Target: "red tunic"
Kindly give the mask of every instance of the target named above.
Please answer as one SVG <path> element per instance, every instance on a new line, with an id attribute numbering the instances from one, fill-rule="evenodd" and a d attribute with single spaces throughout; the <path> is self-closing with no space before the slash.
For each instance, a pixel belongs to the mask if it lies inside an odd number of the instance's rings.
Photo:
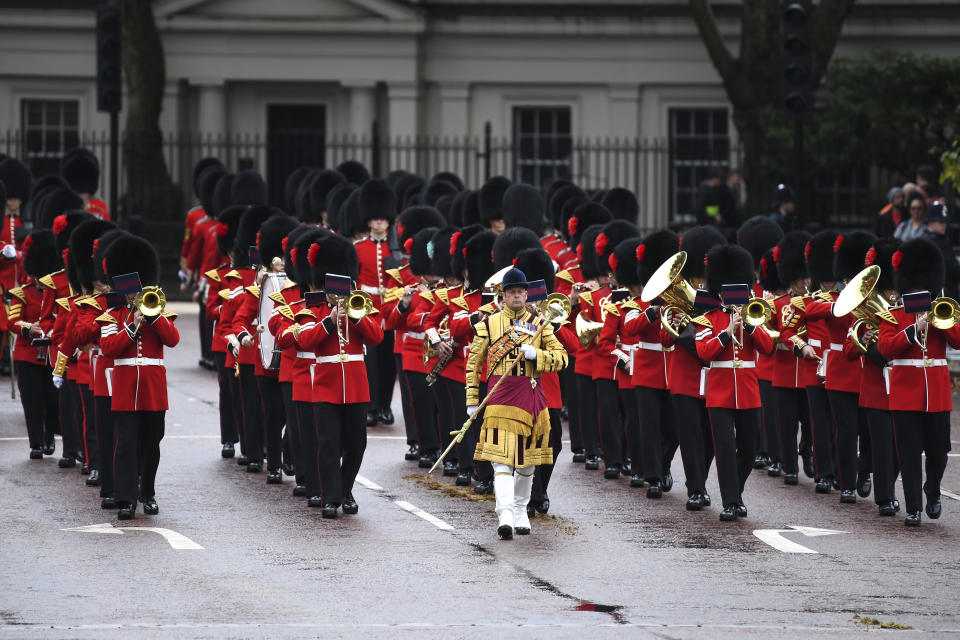
<path id="1" fill-rule="evenodd" d="M 240 346 L 240 364 L 254 364 L 256 375 L 261 376 L 278 377 L 278 371 L 264 370 L 259 351 L 260 334 L 258 330 L 258 321 L 260 309 L 260 287 L 254 284 L 245 287 L 231 321 L 230 334 L 235 335 L 240 343 L 245 335 L 253 337 L 253 344 L 248 347 Z M 247 269 L 253 273 L 252 278 L 256 279 L 256 272 L 251 269 Z"/>
<path id="2" fill-rule="evenodd" d="M 838 296 L 837 292 L 820 293 L 807 303 L 805 313 L 809 327 L 811 322 L 822 322 L 826 327 L 828 334 L 827 342 L 822 343 L 822 356 L 826 361 L 825 370 L 826 374 L 825 389 L 854 393 L 859 393 L 862 369 L 859 358 L 851 360 L 842 356 L 844 342 L 854 319 L 852 315 L 839 318 L 832 315 L 833 305 Z"/>
<path id="3" fill-rule="evenodd" d="M 396 330 L 399 338 L 402 334 L 402 347 L 400 351 L 403 371 L 428 373 L 430 369 L 425 366 L 422 359 L 423 340 L 426 336 L 424 324 L 433 306 L 435 298 L 435 293 L 430 291 L 422 291 L 413 295 L 409 308 L 405 312 L 401 312 L 399 305 L 395 306 L 384 323 L 384 328 Z"/>
<path id="4" fill-rule="evenodd" d="M 33 364 L 47 364 L 47 357 L 39 358 L 41 347 L 32 346 L 27 327 L 32 324 L 39 322 L 40 318 L 43 293 L 39 289 L 35 280 L 30 280 L 21 286 L 11 289 L 12 299 L 9 310 L 7 321 L 10 328 L 19 327 L 17 334 L 13 354 L 13 359 L 18 362 L 23 362 Z"/>
<path id="5" fill-rule="evenodd" d="M 664 346 L 660 338 L 661 326 L 659 314 L 649 303 L 634 300 L 625 318 L 623 334 L 625 340 L 636 340 L 633 363 L 633 386 L 655 389 L 667 389 L 667 379 L 671 346 Z"/>
<path id="6" fill-rule="evenodd" d="M 279 382 L 293 382 L 293 370 L 297 355 L 296 345 L 288 343 L 286 349 L 279 344 L 279 338 L 283 332 L 293 324 L 294 319 L 293 312 L 291 308 L 294 304 L 303 302 L 300 286 L 294 283 L 288 283 L 282 290 L 275 292 L 270 295 L 274 302 L 274 311 L 268 321 L 267 328 L 274 337 L 275 345 L 281 349 L 281 356 L 278 377 Z"/>
<path id="7" fill-rule="evenodd" d="M 379 309 L 382 305 L 383 297 L 389 287 L 393 286 L 392 279 L 388 274 L 383 261 L 391 256 L 389 245 L 386 238 L 382 240 L 373 240 L 368 236 L 354 242 L 358 257 L 358 282 L 361 290 L 371 295 L 375 307 Z"/>
<path id="8" fill-rule="evenodd" d="M 287 310 L 289 314 L 282 312 L 271 319 L 269 325 L 275 336 L 276 344 L 285 352 L 290 351 L 293 359 L 290 368 L 290 381 L 292 385 L 292 400 L 299 402 L 312 402 L 312 367 L 315 361 L 315 353 L 299 349 L 293 328 L 295 324 L 308 328 L 316 321 L 315 308 L 306 308 L 303 300 L 289 304 Z"/>
<path id="9" fill-rule="evenodd" d="M 773 342 L 767 330 L 761 327 L 751 331 L 749 327 L 744 326 L 742 334 L 742 346 L 738 348 L 732 337 L 725 332 L 729 322 L 729 315 L 725 309 L 716 309 L 693 321 L 698 324 L 697 343 L 698 356 L 710 367 L 707 380 L 706 403 L 707 408 L 750 409 L 760 408 L 761 404 L 755 361 L 757 352 L 770 353 L 773 349 Z"/>

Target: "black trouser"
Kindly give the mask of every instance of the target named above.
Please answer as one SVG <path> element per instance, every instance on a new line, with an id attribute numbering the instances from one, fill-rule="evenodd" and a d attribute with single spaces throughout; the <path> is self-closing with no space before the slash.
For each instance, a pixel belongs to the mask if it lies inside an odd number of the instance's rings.
<path id="1" fill-rule="evenodd" d="M 777 401 L 771 381 L 759 380 L 759 386 L 762 408 L 762 437 L 757 438 L 758 446 L 757 452 L 770 456 L 772 462 L 782 462 L 782 449 L 777 412 Z"/>
<path id="2" fill-rule="evenodd" d="M 255 376 L 262 405 L 263 424 L 265 429 L 267 454 L 267 466 L 270 471 L 279 470 L 282 464 L 283 432 L 283 427 L 287 420 L 279 381 L 277 377 L 267 376 Z"/>
<path id="3" fill-rule="evenodd" d="M 370 397 L 369 410 L 381 410 L 390 409 L 397 370 L 393 352 L 394 342 L 394 331 L 384 331 L 384 339 L 376 346 L 368 345 L 365 359 Z"/>
<path id="4" fill-rule="evenodd" d="M 217 366 L 219 390 L 219 407 L 221 442 L 222 444 L 238 442 L 239 438 L 240 413 L 238 398 L 238 384 L 233 368 L 227 368 L 225 364 L 227 353 L 217 351 L 212 353 Z"/>
<path id="5" fill-rule="evenodd" d="M 253 364 L 240 364 L 239 386 L 243 419 L 241 437 L 241 449 L 251 462 L 259 462 L 263 460 L 263 416 L 262 405 Z"/>
<path id="6" fill-rule="evenodd" d="M 806 386 L 806 395 L 811 425 L 812 443 L 816 474 L 821 479 L 831 480 L 836 477 L 837 469 L 835 426 L 829 397 L 826 390 L 820 385 Z"/>
<path id="7" fill-rule="evenodd" d="M 595 380 L 597 403 L 597 410 L 605 467 L 622 466 L 625 462 L 623 452 L 623 423 L 620 410 L 620 396 L 618 383 L 614 380 L 602 379 Z"/>
<path id="8" fill-rule="evenodd" d="M 640 415 L 639 399 L 634 387 L 619 389 L 620 404 L 622 409 L 625 426 L 625 441 L 624 450 L 631 461 L 631 473 L 642 477 Z"/>
<path id="9" fill-rule="evenodd" d="M 549 440 L 553 453 L 553 464 L 541 464 L 536 467 L 531 493 L 531 499 L 538 502 L 548 498 L 547 492 L 554 467 L 562 448 L 562 427 L 560 413 L 560 409 L 548 409 L 549 413 L 551 425 Z"/>
<path id="10" fill-rule="evenodd" d="M 452 438 L 450 431 L 459 430 L 467 419 L 465 384 L 440 376 L 432 386 L 437 405 L 437 419 L 444 447 L 448 446 Z M 474 449 L 469 448 L 471 443 L 465 437 L 446 459 L 451 460 L 459 460 L 459 467 L 461 472 L 465 471 L 472 472 L 474 467 L 473 460 Z"/>
<path id="11" fill-rule="evenodd" d="M 581 441 L 586 456 L 598 456 L 600 452 L 599 447 L 598 414 L 597 407 L 596 386 L 591 376 L 577 373 L 576 377 L 577 400 Z"/>
<path id="12" fill-rule="evenodd" d="M 212 354 L 211 350 L 212 344 L 213 322 L 207 319 L 206 314 L 206 304 L 200 301 L 199 306 L 198 322 L 199 334 L 199 342 L 202 359 L 211 359 Z"/>
<path id="13" fill-rule="evenodd" d="M 100 465 L 100 497 L 113 497 L 114 491 L 115 454 L 114 456 L 115 436 L 113 413 L 111 407 L 111 398 L 107 396 L 96 396 L 94 400 L 95 412 L 95 419 Z"/>
<path id="14" fill-rule="evenodd" d="M 722 408 L 709 408 L 709 414 L 716 456 L 717 477 L 720 486 L 722 503 L 726 506 L 735 505 L 742 501 L 742 495 L 746 480 L 750 476 L 755 455 L 754 448 L 755 431 L 759 428 L 761 417 L 760 408 L 741 410 Z M 793 459 L 796 465 L 796 455 Z"/>
<path id="15" fill-rule="evenodd" d="M 950 438 L 950 412 L 892 411 L 893 426 L 907 512 L 919 511 L 923 508 L 921 488 L 926 495 L 928 502 L 940 499 L 940 485 L 951 447 Z M 926 453 L 926 482 L 922 484 L 922 453 Z"/>
<path id="16" fill-rule="evenodd" d="M 90 470 L 99 470 L 99 451 L 97 441 L 97 433 L 95 423 L 93 393 L 88 384 L 79 384 L 78 387 L 82 407 L 84 458 Z"/>
<path id="17" fill-rule="evenodd" d="M 412 408 L 409 389 L 406 378 L 406 373 L 402 369 L 402 360 L 400 355 L 395 355 L 395 366 L 397 371 L 400 371 L 400 383 L 401 403 L 406 437 L 408 446 L 419 445 L 419 440 L 417 428 Z"/>
<path id="18" fill-rule="evenodd" d="M 828 389 L 827 393 L 832 411 L 836 449 L 836 467 L 842 490 L 856 490 L 858 471 L 858 445 L 859 425 L 858 394 Z"/>
<path id="19" fill-rule="evenodd" d="M 365 417 L 366 403 L 338 404 L 319 402 L 314 404 L 314 414 L 317 427 L 319 451 L 319 467 L 324 503 L 340 505 L 345 497 L 351 494 L 354 482 L 361 466 L 367 440 Z"/>
<path id="20" fill-rule="evenodd" d="M 685 474 L 688 497 L 697 492 L 703 492 L 713 454 L 713 440 L 711 436 L 710 423 L 706 408 L 705 399 L 681 394 L 671 394 L 676 421 L 680 451 Z"/>
<path id="21" fill-rule="evenodd" d="M 305 465 L 303 457 L 303 449 L 299 415 L 292 399 L 293 382 L 279 382 L 286 419 L 286 432 L 289 438 L 290 445 L 295 472 L 296 484 L 301 485 L 305 484 Z"/>
<path id="22" fill-rule="evenodd" d="M 798 462 L 797 435 L 801 409 L 806 405 L 806 393 L 804 389 L 786 388 L 775 387 L 774 390 L 777 401 L 780 438 L 782 446 L 781 453 L 784 471 L 788 474 L 799 474 Z"/>
<path id="23" fill-rule="evenodd" d="M 155 496 L 155 481 L 160 459 L 160 443 L 164 436 L 165 426 L 165 411 L 115 411 L 113 416 L 114 420 L 115 460 L 115 495 L 118 503 L 135 503 L 138 497 L 151 498 Z M 138 473 L 140 478 L 138 489 Z"/>
<path id="24" fill-rule="evenodd" d="M 583 451 L 583 443 L 582 439 L 576 382 L 576 376 L 574 372 L 575 364 L 575 358 L 570 356 L 568 366 L 559 373 L 564 403 L 567 408 L 569 437 L 571 444 L 571 449 L 574 453 Z"/>
<path id="25" fill-rule="evenodd" d="M 669 469 L 678 445 L 676 424 L 670 395 L 667 390 L 638 386 L 637 391 L 640 413 L 641 439 L 641 461 L 645 479 L 649 484 L 662 481 Z"/>
<path id="26" fill-rule="evenodd" d="M 60 417 L 61 433 L 63 440 L 63 457 L 73 454 L 79 457 L 83 449 L 81 432 L 82 426 L 82 402 L 78 385 L 76 381 L 64 378 L 60 394 Z"/>
<path id="27" fill-rule="evenodd" d="M 874 477 L 873 482 L 874 499 L 876 504 L 883 505 L 895 499 L 895 482 L 897 474 L 892 420 L 889 411 L 868 408 L 864 410 L 870 433 L 870 441 L 872 449 L 873 473 Z"/>
<path id="28" fill-rule="evenodd" d="M 437 424 L 437 409 L 434 395 L 426 383 L 426 373 L 411 371 L 403 371 L 403 378 L 407 391 L 410 403 L 410 411 L 419 444 L 421 455 L 434 453 L 439 451 L 441 444 Z"/>
<path id="29" fill-rule="evenodd" d="M 45 443 L 45 431 L 51 435 L 59 429 L 58 393 L 52 382 L 52 369 L 46 365 L 17 361 L 15 363 L 18 388 L 27 428 L 30 449 L 41 449 Z"/>
<path id="30" fill-rule="evenodd" d="M 859 439 L 858 476 L 857 481 L 859 482 L 868 478 L 873 465 L 872 456 L 872 447 L 870 431 L 865 409 L 859 407 L 858 412 L 858 431 Z"/>
<path id="31" fill-rule="evenodd" d="M 319 453 L 319 438 L 313 402 L 294 401 L 301 440 L 304 480 L 308 497 L 322 496 Z"/>

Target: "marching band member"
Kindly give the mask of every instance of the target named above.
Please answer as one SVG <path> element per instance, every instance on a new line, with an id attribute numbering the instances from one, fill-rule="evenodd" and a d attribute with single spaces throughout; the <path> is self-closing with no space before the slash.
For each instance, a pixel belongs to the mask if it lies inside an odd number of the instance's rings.
<path id="1" fill-rule="evenodd" d="M 94 153 L 87 149 L 80 147 L 76 147 L 66 152 L 60 161 L 60 173 L 71 189 L 81 197 L 83 202 L 82 208 L 98 218 L 109 221 L 110 215 L 106 202 L 94 196 L 99 185 L 100 175 L 100 163 Z"/>
<path id="2" fill-rule="evenodd" d="M 32 176 L 28 167 L 16 158 L 6 158 L 0 162 L 0 204 L 3 208 L 2 226 L 0 232 L 0 288 L 4 294 L 26 281 L 29 276 L 23 273 L 22 258 L 22 244 L 26 237 L 26 231 L 23 225 L 22 210 L 29 200 Z"/>

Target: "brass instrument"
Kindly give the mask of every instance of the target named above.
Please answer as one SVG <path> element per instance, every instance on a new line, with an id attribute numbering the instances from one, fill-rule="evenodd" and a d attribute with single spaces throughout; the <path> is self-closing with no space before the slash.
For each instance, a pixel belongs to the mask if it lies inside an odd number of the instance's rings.
<path id="1" fill-rule="evenodd" d="M 375 308 L 372 298 L 369 293 L 359 290 L 354 290 L 347 298 L 345 303 L 346 315 L 353 320 L 358 320 L 367 316 L 374 312 Z"/>
<path id="2" fill-rule="evenodd" d="M 504 275 L 509 271 L 514 268 L 512 265 L 508 265 L 490 276 L 484 284 L 484 289 L 491 290 L 500 291 Z"/>
<path id="3" fill-rule="evenodd" d="M 431 342 L 429 336 L 424 338 L 423 345 L 422 354 L 424 365 L 426 365 L 430 359 L 436 358 L 440 355 L 437 349 Z M 445 316 L 441 321 L 437 329 L 441 342 L 446 342 L 450 340 L 449 317 Z"/>
<path id="4" fill-rule="evenodd" d="M 580 343 L 585 347 L 589 345 L 599 334 L 603 326 L 602 322 L 595 322 L 588 320 L 582 315 L 578 315 L 575 324 L 575 330 Z"/>
<path id="5" fill-rule="evenodd" d="M 833 315 L 838 318 L 851 313 L 857 318 L 851 330 L 851 341 L 862 353 L 866 353 L 872 342 L 863 343 L 860 336 L 863 328 L 873 330 L 879 329 L 880 318 L 893 319 L 889 312 L 890 305 L 875 288 L 881 273 L 880 266 L 873 265 L 864 269 L 851 279 L 840 293 L 833 307 Z"/>
<path id="6" fill-rule="evenodd" d="M 661 311 L 661 322 L 664 329 L 675 338 L 679 337 L 679 333 L 689 322 L 697 291 L 682 277 L 681 273 L 687 258 L 686 252 L 680 251 L 662 264 L 649 279 L 643 290 L 641 300 L 647 303 L 659 298 L 665 302 L 665 306 Z M 676 316 L 676 324 L 671 320 Z"/>
<path id="7" fill-rule="evenodd" d="M 930 324 L 939 330 L 947 330 L 955 326 L 960 319 L 960 303 L 953 299 L 945 296 L 942 296 L 935 299 L 932 303 L 932 308 Z"/>
<path id="8" fill-rule="evenodd" d="M 745 322 L 748 326 L 759 327 L 767 324 L 774 314 L 774 306 L 768 301 L 759 297 L 753 297 L 742 307 L 741 314 Z"/>
<path id="9" fill-rule="evenodd" d="M 569 297 L 563 294 L 554 292 L 549 294 L 547 298 L 541 304 L 540 311 L 545 318 L 550 322 L 563 322 L 567 320 L 572 312 L 572 305 Z"/>
<path id="10" fill-rule="evenodd" d="M 164 292 L 159 287 L 153 286 L 148 286 L 143 288 L 137 294 L 133 302 L 133 307 L 139 311 L 143 317 L 156 317 L 163 313 L 166 303 L 166 298 Z M 135 328 L 134 333 L 138 332 L 142 323 L 143 319 L 138 322 Z"/>

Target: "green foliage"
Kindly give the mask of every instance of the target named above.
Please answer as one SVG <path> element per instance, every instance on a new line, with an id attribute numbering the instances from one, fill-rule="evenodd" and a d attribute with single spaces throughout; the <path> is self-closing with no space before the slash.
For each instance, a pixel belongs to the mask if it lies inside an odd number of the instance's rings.
<path id="1" fill-rule="evenodd" d="M 940 159 L 942 170 L 940 177 L 940 184 L 950 183 L 955 187 L 960 184 L 960 135 L 954 137 L 952 147 L 942 152 Z"/>

